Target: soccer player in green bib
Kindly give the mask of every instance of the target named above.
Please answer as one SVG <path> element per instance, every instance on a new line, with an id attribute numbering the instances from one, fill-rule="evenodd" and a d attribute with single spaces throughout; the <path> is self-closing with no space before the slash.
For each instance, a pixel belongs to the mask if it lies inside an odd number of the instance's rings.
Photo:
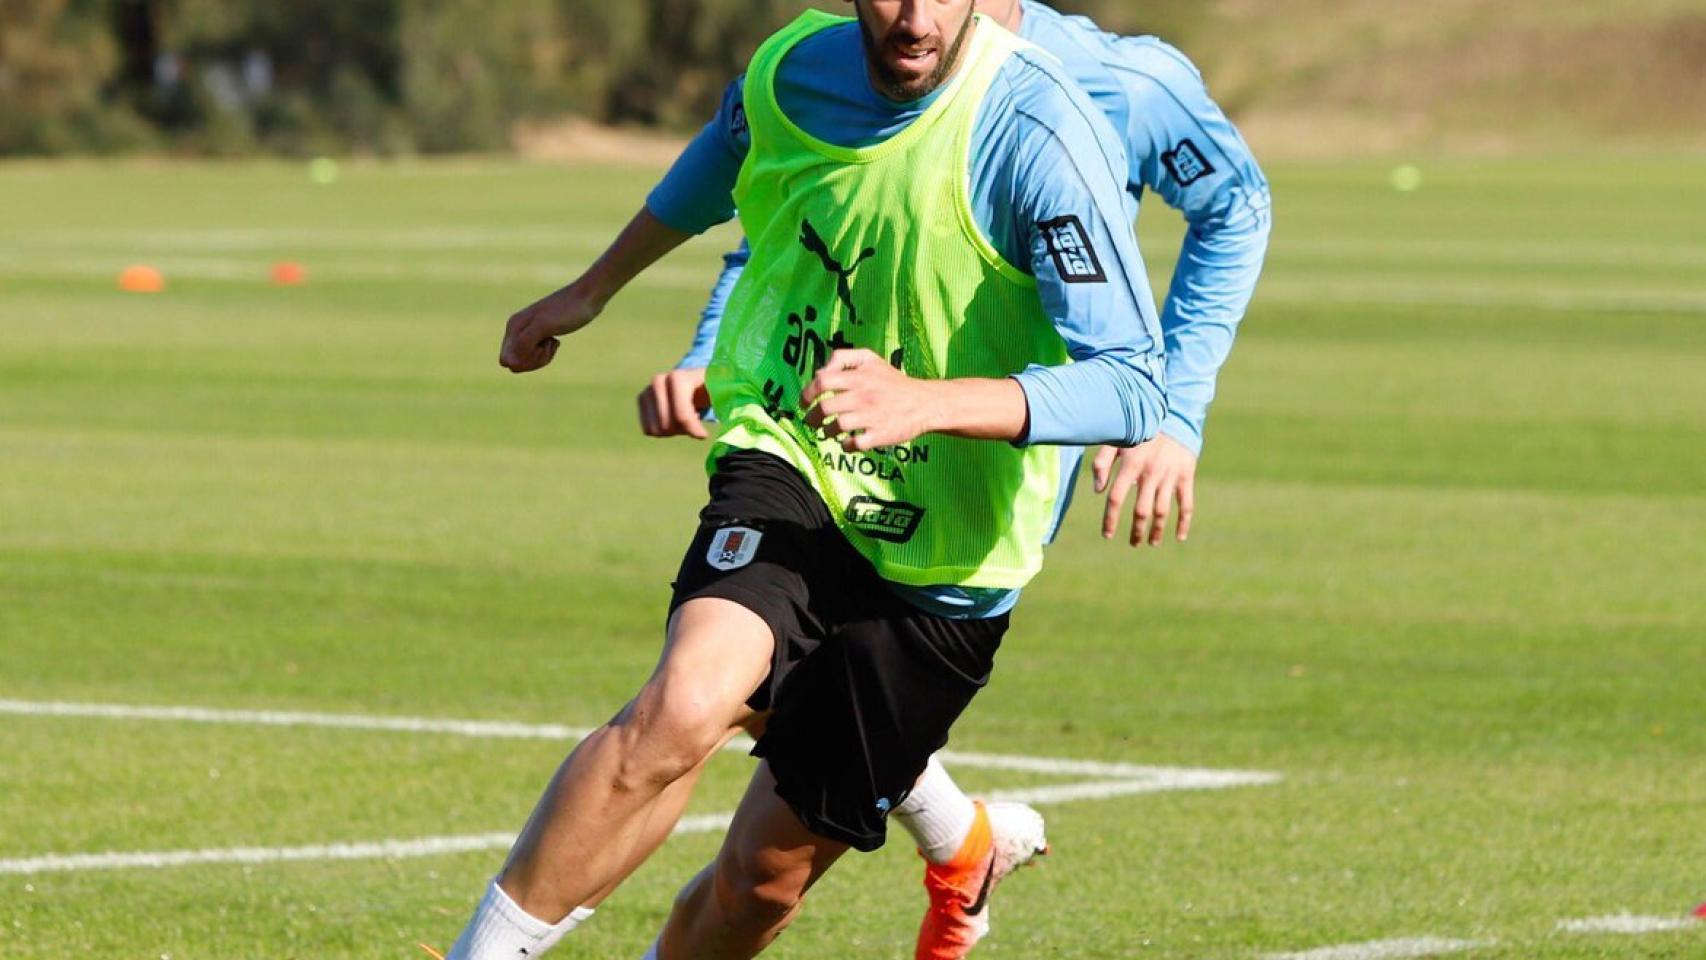
<path id="1" fill-rule="evenodd" d="M 556 943 L 652 851 L 654 818 L 676 816 L 703 763 L 742 728 L 756 733 L 759 765 L 717 859 L 687 885 L 648 957 L 675 960 L 754 957 L 797 915 L 807 889 L 849 849 L 873 850 L 952 725 L 988 678 L 1017 593 L 1038 571 L 1061 489 L 1058 444 L 1136 444 L 1154 435 L 1166 414 L 1159 323 L 1129 223 L 1120 139 L 1054 60 L 975 13 L 973 0 L 856 0 L 854 20 L 810 12 L 762 45 L 746 72 L 742 105 L 752 146 L 730 181 L 705 183 L 735 203 L 753 252 L 723 320 L 707 381 L 723 430 L 710 455 L 710 498 L 676 579 L 663 654 L 651 678 L 613 720 L 584 740 L 563 764 L 450 955 L 452 960 L 536 957 Z M 516 373 L 539 369 L 630 280 L 689 236 L 644 209 L 581 278 L 510 318 L 500 362 Z"/>
<path id="2" fill-rule="evenodd" d="M 1168 205 L 1187 223 L 1160 318 L 1165 338 L 1168 413 L 1156 438 L 1133 448 L 1102 447 L 1092 458 L 1097 490 L 1108 492 L 1102 523 L 1104 537 L 1114 537 L 1129 499 L 1132 545 L 1161 546 L 1168 518 L 1177 517 L 1176 538 L 1186 540 L 1196 511 L 1195 474 L 1216 383 L 1261 274 L 1271 223 L 1268 182 L 1248 145 L 1208 90 L 1202 75 L 1183 53 L 1157 37 L 1112 35 L 1087 18 L 1062 14 L 1039 0 L 980 0 L 978 11 L 1054 56 L 1120 134 L 1127 153 L 1126 190 L 1134 207 Z M 1008 873 L 1046 845 L 1041 814 L 1019 803 L 976 801 L 958 788 L 945 766 L 935 760 L 890 818 L 910 835 L 923 859 L 929 904 L 919 931 L 916 960 L 962 960 L 989 929 L 987 903 Z M 734 217 L 732 199 L 704 186 L 707 181 L 734 182 L 751 142 L 740 78 L 679 163 L 648 197 L 647 207 L 667 224 L 694 234 Z M 637 398 L 640 427 L 648 436 L 710 438 L 700 413 L 710 406 L 705 383 L 723 313 L 751 255 L 745 242 L 727 255 L 687 352 L 672 370 L 653 376 Z M 1055 526 L 1061 525 L 1085 449 L 1061 446 L 1063 488 Z M 1068 281 L 1045 270 L 1036 274 L 1041 292 Z M 652 829 L 666 832 L 673 824 L 660 816 Z M 997 222 L 993 203 L 978 222 Z M 815 128 L 809 105 L 801 125 Z"/>

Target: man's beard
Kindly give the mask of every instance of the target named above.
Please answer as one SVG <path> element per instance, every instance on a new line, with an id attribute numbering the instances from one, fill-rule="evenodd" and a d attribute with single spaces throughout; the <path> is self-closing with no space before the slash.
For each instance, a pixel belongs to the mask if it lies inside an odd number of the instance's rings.
<path id="1" fill-rule="evenodd" d="M 975 19 L 975 13 L 969 13 L 953 41 L 941 56 L 933 70 L 921 80 L 905 81 L 895 75 L 883 60 L 868 31 L 861 26 L 860 33 L 865 54 L 871 71 L 886 95 L 899 102 L 908 102 L 920 99 L 938 89 L 958 64 L 964 43 Z"/>

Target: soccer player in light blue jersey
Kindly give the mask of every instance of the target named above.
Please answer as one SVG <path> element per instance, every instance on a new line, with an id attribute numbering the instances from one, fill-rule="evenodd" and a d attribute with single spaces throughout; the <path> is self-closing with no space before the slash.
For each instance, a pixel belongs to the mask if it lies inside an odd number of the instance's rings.
<path id="1" fill-rule="evenodd" d="M 1176 537 L 1187 539 L 1194 510 L 1194 479 L 1216 381 L 1261 273 L 1270 227 L 1269 184 L 1241 136 L 1209 94 L 1200 73 L 1182 53 L 1155 37 L 1124 37 L 1104 32 L 1087 18 L 1064 15 L 1034 0 L 982 0 L 979 10 L 1055 56 L 1122 136 L 1128 165 L 1124 181 L 1133 219 L 1147 192 L 1182 213 L 1189 225 L 1162 314 L 1168 413 L 1157 438 L 1129 448 L 1101 447 L 1092 461 L 1096 490 L 1108 492 L 1102 523 L 1104 537 L 1113 537 L 1131 500 L 1131 544 L 1160 545 L 1176 503 Z M 958 789 L 940 764 L 933 761 L 911 796 L 892 814 L 913 836 L 927 862 L 926 885 L 933 901 L 920 933 L 919 960 L 946 960 L 965 955 L 987 929 L 987 917 L 970 911 L 983 887 L 984 863 L 965 864 L 959 856 L 982 811 Z M 724 306 L 750 255 L 745 243 L 727 256 L 688 353 L 673 371 L 657 375 L 638 398 L 642 429 L 650 436 L 709 436 L 698 412 L 709 405 L 702 385 Z M 733 215 L 726 195 L 693 191 L 694 178 L 739 167 L 748 147 L 739 81 L 726 94 L 723 109 L 692 144 L 680 168 L 655 190 L 647 205 L 664 222 L 696 232 Z M 994 881 L 1023 861 L 1042 832 L 1034 815 L 1007 807 L 994 809 L 996 841 L 1009 843 L 1017 853 L 997 859 Z M 854 88 L 817 122 L 832 128 L 856 115 L 864 93 Z M 1069 272 L 1038 274 L 1046 296 L 1069 301 L 1078 288 Z M 1067 467 L 1059 511 L 1064 516 L 1084 448 L 1063 447 Z M 978 211 L 998 246 L 1009 230 L 991 209 Z M 1005 172 L 993 161 L 973 165 L 973 176 Z M 1086 394 L 1060 396 L 1064 405 L 1099 402 Z"/>
<path id="2" fill-rule="evenodd" d="M 1051 455 L 1036 446 L 1137 445 L 1156 436 L 1167 416 L 1162 325 L 1133 235 L 1122 137 L 1055 58 L 974 14 L 974 0 L 856 0 L 856 21 L 806 15 L 766 45 L 755 72 L 751 134 L 718 154 L 720 132 L 746 129 L 744 87 L 733 86 L 710 133 L 691 145 L 641 211 L 581 277 L 509 318 L 499 362 L 516 374 L 539 370 L 631 280 L 684 240 L 731 215 L 734 195 L 745 196 L 759 257 L 739 285 L 729 322 L 775 346 L 773 375 L 799 389 L 776 400 L 764 382 L 765 415 L 822 432 L 809 446 L 864 453 L 823 463 L 823 470 L 870 476 L 869 466 L 906 463 L 964 498 L 923 509 L 897 500 L 879 502 L 890 525 L 869 531 L 849 521 L 835 478 L 796 467 L 783 450 L 723 449 L 711 467 L 710 501 L 680 569 L 660 665 L 627 707 L 579 744 L 562 765 L 451 953 L 450 960 L 510 960 L 538 956 L 570 931 L 663 840 L 683 808 L 704 763 L 737 728 L 755 732 L 760 763 L 717 858 L 679 897 L 652 954 L 662 960 L 754 957 L 794 918 L 812 884 L 846 852 L 880 847 L 890 812 L 905 806 L 928 858 L 951 908 L 925 956 L 967 952 L 988 919 L 985 895 L 1001 874 L 1043 847 L 1040 818 L 1026 807 L 975 806 L 955 788 L 928 795 L 930 756 L 988 677 L 1020 585 L 1029 580 L 1056 514 Z M 930 565 L 903 576 L 858 554 L 855 537 L 905 544 L 918 528 L 969 532 L 979 517 L 1005 518 L 1026 567 L 998 575 Z M 774 296 L 798 297 L 833 328 L 819 353 L 789 356 L 784 317 L 761 306 Z M 757 369 L 721 360 L 718 402 L 736 411 Z M 905 459 L 893 451 L 925 435 L 979 455 Z M 964 369 L 931 359 L 969 329 L 982 345 Z M 1017 463 L 1040 483 L 988 483 L 987 464 Z M 934 205 L 941 230 L 915 232 L 919 207 Z M 918 323 L 902 328 L 897 304 L 916 305 Z M 889 351 L 887 340 L 901 335 L 919 349 Z M 908 250 L 919 254 L 903 278 L 895 270 Z M 845 226 L 852 234 L 820 233 L 813 224 Z"/>

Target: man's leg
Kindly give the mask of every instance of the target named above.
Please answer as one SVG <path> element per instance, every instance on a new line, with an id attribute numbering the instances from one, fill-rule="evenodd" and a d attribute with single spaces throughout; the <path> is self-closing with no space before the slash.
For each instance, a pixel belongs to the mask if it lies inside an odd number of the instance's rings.
<path id="1" fill-rule="evenodd" d="M 687 601 L 672 618 L 664 654 L 650 680 L 618 716 L 580 743 L 557 772 L 518 840 L 505 867 L 450 955 L 451 960 L 495 960 L 537 955 L 566 933 L 589 900 L 615 885 L 637 865 L 635 854 L 659 796 L 698 768 L 752 712 L 744 703 L 769 672 L 774 645 L 772 630 L 758 615 L 731 601 L 707 598 Z"/>
<path id="2" fill-rule="evenodd" d="M 766 762 L 755 772 L 716 860 L 683 888 L 655 949 L 656 960 L 747 960 L 758 955 L 797 915 L 806 892 L 850 847 L 811 833 L 776 792 L 775 781 Z"/>
<path id="3" fill-rule="evenodd" d="M 589 909 L 597 907 L 612 894 L 620 883 L 633 873 L 669 838 L 685 811 L 697 782 L 706 764 L 738 734 L 738 730 L 730 730 L 727 736 L 696 768 L 668 787 L 653 801 L 644 817 L 644 825 L 627 862 L 617 877 L 585 902 L 583 906 Z M 756 736 L 762 721 L 762 715 L 756 715 L 745 727 L 746 731 Z"/>
<path id="4" fill-rule="evenodd" d="M 925 820 L 919 829 L 904 819 L 914 836 L 927 835 L 920 843 L 920 853 L 925 859 L 924 886 L 930 899 L 915 944 L 915 960 L 962 960 L 990 930 L 991 896 L 1006 876 L 1048 851 L 1043 818 L 1032 808 L 1021 803 L 972 801 L 960 792 L 934 757 L 913 796 L 896 811 L 898 817 L 920 792 L 930 799 L 915 808 L 913 820 Z M 967 822 L 956 844 L 951 838 L 954 834 L 933 828 L 949 824 L 958 825 L 963 819 Z M 963 818 L 960 806 L 969 807 L 969 818 Z M 935 842 L 934 850 L 925 848 L 924 842 Z"/>
<path id="5" fill-rule="evenodd" d="M 977 808 L 973 800 L 961 790 L 934 754 L 907 799 L 894 809 L 892 816 L 912 838 L 920 854 L 931 863 L 944 864 L 952 860 L 970 834 L 977 819 Z"/>

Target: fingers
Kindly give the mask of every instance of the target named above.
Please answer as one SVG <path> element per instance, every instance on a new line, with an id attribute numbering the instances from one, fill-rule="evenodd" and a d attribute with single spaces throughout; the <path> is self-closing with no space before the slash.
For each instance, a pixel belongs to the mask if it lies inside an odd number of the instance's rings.
<path id="1" fill-rule="evenodd" d="M 640 391 L 636 398 L 638 418 L 642 432 L 649 437 L 662 437 L 662 423 L 656 399 L 656 388 L 659 380 L 655 376 L 652 381 Z"/>
<path id="2" fill-rule="evenodd" d="M 1156 514 L 1155 501 L 1161 478 L 1157 471 L 1146 471 L 1140 484 L 1133 507 L 1133 519 L 1130 537 L 1130 545 L 1135 547 L 1143 543 L 1148 535 L 1150 525 Z"/>
<path id="3" fill-rule="evenodd" d="M 847 388 L 861 381 L 858 372 L 874 362 L 886 366 L 883 360 L 870 350 L 860 349 L 841 349 L 833 352 L 825 364 L 801 392 L 800 402 L 801 408 L 810 409 L 824 394 Z"/>
<path id="4" fill-rule="evenodd" d="M 868 452 L 877 448 L 894 446 L 909 439 L 904 433 L 891 428 L 887 429 L 861 426 L 856 423 L 848 426 L 841 440 L 842 449 L 847 452 Z M 851 415 L 841 418 L 841 422 L 846 422 Z"/>
<path id="5" fill-rule="evenodd" d="M 500 354 L 500 362 L 507 366 L 507 362 L 511 345 L 519 342 L 521 332 L 525 327 L 528 319 L 535 307 L 530 306 L 511 315 L 506 324 L 503 340 L 503 348 Z"/>
<path id="6" fill-rule="evenodd" d="M 552 338 L 536 343 L 530 344 L 519 341 L 506 342 L 500 356 L 500 363 L 513 373 L 524 373 L 539 369 L 549 364 L 553 359 L 560 345 L 556 339 Z"/>
<path id="7" fill-rule="evenodd" d="M 845 410 L 849 407 L 846 394 L 836 394 L 824 397 L 821 402 L 810 406 L 805 405 L 802 398 L 802 404 L 805 408 L 805 421 L 810 427 L 821 430 L 832 436 L 838 431 L 833 425 L 834 414 Z"/>
<path id="8" fill-rule="evenodd" d="M 800 408 L 811 410 L 825 394 L 848 388 L 851 382 L 851 377 L 841 371 L 826 367 L 815 376 L 802 391 L 800 397 Z"/>
<path id="9" fill-rule="evenodd" d="M 1120 450 L 1112 445 L 1103 445 L 1098 448 L 1092 462 L 1094 485 L 1094 491 L 1099 494 L 1106 490 L 1112 470 Z"/>
<path id="10" fill-rule="evenodd" d="M 664 376 L 669 405 L 668 409 L 673 419 L 671 434 L 685 433 L 697 439 L 707 439 L 709 434 L 702 421 L 695 400 L 696 386 L 687 378 L 680 376 L 678 370 Z"/>
<path id="11" fill-rule="evenodd" d="M 1177 495 L 1179 504 L 1179 512 L 1176 536 L 1178 541 L 1183 542 L 1188 539 L 1191 524 L 1194 513 L 1194 477 L 1188 476 L 1179 482 Z"/>
<path id="12" fill-rule="evenodd" d="M 501 342 L 499 361 L 501 366 L 514 371 L 524 360 L 520 345 L 519 335 L 525 324 L 529 310 L 524 310 L 511 316 L 506 324 L 505 332 Z"/>
<path id="13" fill-rule="evenodd" d="M 1176 478 L 1167 475 L 1156 489 L 1153 518 L 1153 522 L 1148 534 L 1147 543 L 1151 546 L 1159 546 L 1163 543 L 1168 520 L 1176 489 Z"/>
<path id="14" fill-rule="evenodd" d="M 507 324 L 500 355 L 500 364 L 514 373 L 523 373 L 538 369 L 550 363 L 561 343 L 540 328 L 538 303 L 511 316 Z"/>
<path id="15" fill-rule="evenodd" d="M 1104 539 L 1112 539 L 1122 520 L 1126 500 L 1141 473 L 1142 461 L 1130 451 L 1121 451 L 1117 458 L 1117 468 L 1107 487 L 1108 497 L 1103 518 L 1102 531 Z"/>
<path id="16" fill-rule="evenodd" d="M 873 362 L 882 363 L 882 358 L 870 350 L 861 348 L 857 349 L 848 349 L 844 348 L 833 351 L 826 364 L 826 369 L 855 370 Z"/>

